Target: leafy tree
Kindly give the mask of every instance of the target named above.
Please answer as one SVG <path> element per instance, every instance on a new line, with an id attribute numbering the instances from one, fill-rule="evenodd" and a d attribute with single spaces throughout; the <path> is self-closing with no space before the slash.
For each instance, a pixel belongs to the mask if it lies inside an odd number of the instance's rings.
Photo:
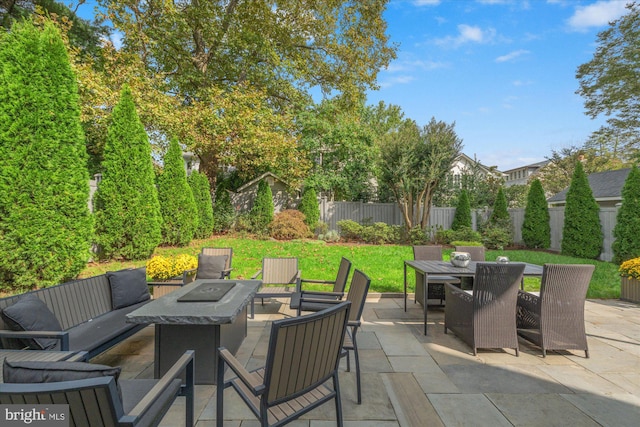
<path id="1" fill-rule="evenodd" d="M 465 227 L 472 228 L 472 223 L 471 209 L 470 207 L 468 195 L 466 190 L 462 190 L 459 197 L 451 227 L 452 230 L 459 230 Z"/>
<path id="2" fill-rule="evenodd" d="M 182 151 L 176 138 L 172 138 L 169 143 L 168 149 L 164 157 L 164 168 L 158 179 L 158 192 L 163 222 L 162 232 L 163 242 L 169 245 L 185 246 L 189 244 L 194 237 L 199 221 L 199 214 L 193 194 L 187 180 Z"/>
<path id="3" fill-rule="evenodd" d="M 607 116 L 607 128 L 611 133 L 622 136 L 622 141 L 629 145 L 618 147 L 632 155 L 638 155 L 637 141 L 640 136 L 640 89 L 638 85 L 638 70 L 640 63 L 638 52 L 640 48 L 640 2 L 630 2 L 627 6 L 629 13 L 610 23 L 609 27 L 597 35 L 597 47 L 593 57 L 590 61 L 578 67 L 576 75 L 581 88 L 576 92 L 585 98 L 586 114 L 593 118 L 603 115 Z"/>
<path id="4" fill-rule="evenodd" d="M 550 216 L 548 211 L 546 199 L 542 185 L 539 179 L 534 179 L 532 183 L 528 194 L 523 223 L 521 231 L 523 240 L 526 246 L 532 248 L 540 248 L 545 249 L 550 247 Z"/>
<path id="5" fill-rule="evenodd" d="M 455 124 L 447 124 L 432 118 L 429 124 L 420 129 L 413 120 L 405 120 L 397 131 L 388 134 L 381 145 L 380 150 L 380 176 L 382 183 L 392 190 L 395 198 L 403 214 L 407 231 L 416 226 L 426 229 L 430 211 L 433 194 L 450 169 L 455 158 L 459 153 L 462 143 L 454 129 Z"/>
<path id="6" fill-rule="evenodd" d="M 235 211 L 231 201 L 229 193 L 224 186 L 219 186 L 216 190 L 216 196 L 213 208 L 214 214 L 214 231 L 219 232 L 228 231 L 233 224 L 235 217 Z"/>
<path id="7" fill-rule="evenodd" d="M 0 33 L 0 255 L 0 282 L 6 291 L 53 285 L 75 277 L 85 266 L 89 258 L 93 224 L 88 207 L 89 191 L 86 163 L 87 159 L 80 119 L 77 84 L 59 31 L 49 22 L 39 29 L 30 21 L 14 24 L 12 31 Z"/>
<path id="8" fill-rule="evenodd" d="M 161 242 L 161 228 L 162 220 L 157 192 L 154 182 L 154 174 L 150 146 L 147 135 L 137 114 L 130 89 L 125 85 L 122 91 L 120 102 L 114 107 L 107 133 L 104 155 L 102 179 L 95 195 L 96 241 L 101 251 L 101 256 L 108 258 L 121 258 L 135 260 L 148 258 Z"/>
<path id="9" fill-rule="evenodd" d="M 261 180 L 258 184 L 257 192 L 255 201 L 250 213 L 251 220 L 254 231 L 258 233 L 266 233 L 267 227 L 274 217 L 274 208 L 273 197 L 271 189 L 267 182 L 265 180 Z"/>
<path id="10" fill-rule="evenodd" d="M 619 264 L 632 258 L 640 257 L 640 215 L 640 172 L 636 166 L 633 166 L 630 171 L 626 179 L 622 192 L 622 204 L 619 209 L 617 215 L 617 221 L 613 231 L 614 241 L 612 247 L 614 254 L 614 262 Z"/>
<path id="11" fill-rule="evenodd" d="M 510 216 L 508 211 L 507 202 L 503 189 L 500 187 L 497 194 L 496 199 L 494 203 L 491 215 L 489 219 L 489 224 L 494 227 L 503 228 L 510 230 L 511 228 L 511 221 Z"/>
<path id="12" fill-rule="evenodd" d="M 298 206 L 298 210 L 304 214 L 305 218 L 304 222 L 306 223 L 309 228 L 313 231 L 318 223 L 320 218 L 320 211 L 316 193 L 313 187 L 307 187 L 304 191 L 300 202 Z"/>
<path id="13" fill-rule="evenodd" d="M 210 237 L 213 231 L 214 225 L 213 205 L 211 196 L 211 192 L 209 182 L 206 176 L 197 171 L 193 171 L 188 178 L 188 182 L 192 192 L 198 211 L 198 226 L 195 233 L 195 238 L 203 239 Z"/>
<path id="14" fill-rule="evenodd" d="M 594 198 L 582 165 L 579 161 L 575 169 L 567 195 L 564 218 L 563 235 L 561 246 L 562 253 L 566 255 L 592 259 L 596 259 L 601 253 L 603 241 L 603 236 L 599 216 L 599 207 Z"/>

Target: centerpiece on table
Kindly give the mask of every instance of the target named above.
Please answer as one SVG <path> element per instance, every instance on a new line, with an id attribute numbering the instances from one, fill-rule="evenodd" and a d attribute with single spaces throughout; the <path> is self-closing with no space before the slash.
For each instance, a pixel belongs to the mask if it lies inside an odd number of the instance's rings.
<path id="1" fill-rule="evenodd" d="M 175 256 L 155 256 L 146 262 L 146 274 L 154 281 L 181 280 L 184 271 L 188 270 L 197 269 L 198 261 L 197 257 L 187 254 L 183 254 Z"/>
<path id="2" fill-rule="evenodd" d="M 640 303 L 640 257 L 625 261 L 619 266 L 619 271 L 621 278 L 621 299 L 638 303 Z"/>

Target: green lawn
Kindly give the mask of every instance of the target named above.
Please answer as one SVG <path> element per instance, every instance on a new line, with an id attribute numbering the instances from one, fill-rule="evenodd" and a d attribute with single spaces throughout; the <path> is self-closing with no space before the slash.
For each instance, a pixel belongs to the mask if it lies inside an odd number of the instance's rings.
<path id="1" fill-rule="evenodd" d="M 353 267 L 364 271 L 372 280 L 371 291 L 376 292 L 403 292 L 403 260 L 413 259 L 411 246 L 389 245 L 382 246 L 358 244 L 326 244 L 320 241 L 301 241 L 283 242 L 268 240 L 256 240 L 232 237 L 216 237 L 211 239 L 194 241 L 190 246 L 182 248 L 158 248 L 154 253 L 158 255 L 175 255 L 183 253 L 197 255 L 203 246 L 232 247 L 234 251 L 232 278 L 249 278 L 261 268 L 262 257 L 298 257 L 303 278 L 326 279 L 333 280 L 342 255 L 353 261 Z M 594 264 L 596 268 L 590 285 L 588 298 L 620 298 L 620 280 L 617 270 L 617 266 L 611 263 L 570 257 L 539 251 L 515 250 L 506 251 L 487 251 L 487 260 L 493 260 L 499 255 L 506 255 L 513 261 L 521 261 L 542 265 L 546 263 L 569 263 Z M 145 265 L 144 261 L 136 262 L 115 262 L 90 264 L 80 276 L 87 277 L 118 269 Z M 537 278 L 525 278 L 525 290 L 538 290 L 540 280 Z M 444 255 L 446 260 L 453 249 L 445 249 Z M 413 274 L 409 274 L 410 287 L 413 288 Z"/>

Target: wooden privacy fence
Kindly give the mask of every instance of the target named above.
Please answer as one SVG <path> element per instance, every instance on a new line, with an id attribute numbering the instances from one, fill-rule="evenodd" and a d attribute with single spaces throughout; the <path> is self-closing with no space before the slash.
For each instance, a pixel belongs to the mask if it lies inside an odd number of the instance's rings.
<path id="1" fill-rule="evenodd" d="M 404 220 L 398 205 L 394 203 L 335 202 L 322 199 L 320 203 L 320 220 L 328 224 L 329 230 L 339 230 L 337 223 L 342 220 L 351 220 L 361 223 L 370 223 L 381 222 L 391 225 L 404 225 Z M 600 208 L 600 220 L 604 238 L 603 249 L 599 259 L 610 262 L 613 257 L 612 246 L 613 240 L 613 229 L 616 223 L 618 207 L 613 207 Z M 560 251 L 564 221 L 564 207 L 559 207 L 549 208 L 551 235 L 551 250 Z M 429 226 L 449 229 L 453 220 L 455 208 L 449 207 L 432 207 L 429 219 Z M 513 225 L 513 237 L 515 243 L 523 243 L 521 230 L 524 219 L 524 209 L 509 209 Z M 472 216 L 473 222 L 472 227 L 476 231 L 478 221 L 488 218 L 489 210 L 474 210 Z"/>

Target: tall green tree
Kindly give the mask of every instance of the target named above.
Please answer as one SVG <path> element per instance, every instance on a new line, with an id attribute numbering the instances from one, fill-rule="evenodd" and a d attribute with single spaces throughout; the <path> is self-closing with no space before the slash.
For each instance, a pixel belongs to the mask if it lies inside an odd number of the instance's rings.
<path id="1" fill-rule="evenodd" d="M 197 238 L 202 239 L 210 237 L 213 232 L 214 224 L 213 205 L 209 181 L 206 176 L 197 171 L 193 171 L 188 178 L 188 182 L 192 192 L 198 211 L 198 225 L 194 237 Z"/>
<path id="2" fill-rule="evenodd" d="M 214 231 L 219 232 L 224 232 L 230 229 L 235 219 L 235 210 L 232 204 L 229 192 L 224 186 L 218 186 L 216 189 L 216 194 L 213 208 L 214 216 Z"/>
<path id="3" fill-rule="evenodd" d="M 567 195 L 564 216 L 563 236 L 561 246 L 562 254 L 591 259 L 596 259 L 602 251 L 603 237 L 599 216 L 599 207 L 592 193 L 588 180 L 581 163 L 577 162 Z"/>
<path id="4" fill-rule="evenodd" d="M 300 202 L 298 206 L 298 210 L 302 212 L 305 216 L 305 222 L 309 227 L 313 231 L 316 227 L 320 219 L 320 210 L 316 192 L 313 187 L 307 187 L 304 191 Z"/>
<path id="5" fill-rule="evenodd" d="M 636 166 L 633 166 L 630 171 L 626 179 L 622 192 L 622 203 L 617 214 L 617 221 L 613 231 L 614 241 L 612 247 L 614 255 L 613 261 L 618 264 L 635 257 L 640 257 L 640 172 Z"/>
<path id="6" fill-rule="evenodd" d="M 525 208 L 524 219 L 521 231 L 523 240 L 526 246 L 530 248 L 538 248 L 545 249 L 550 247 L 550 217 L 543 187 L 539 179 L 534 179 L 530 187 L 527 197 L 527 203 Z"/>
<path id="7" fill-rule="evenodd" d="M 151 149 L 146 132 L 137 114 L 129 86 L 125 85 L 122 90 L 120 101 L 113 109 L 105 143 L 102 179 L 95 196 L 96 238 L 102 257 L 110 259 L 122 258 L 132 260 L 147 259 L 161 242 L 161 228 L 162 220 L 157 191 L 155 186 Z"/>
<path id="8" fill-rule="evenodd" d="M 52 285 L 75 277 L 84 267 L 89 258 L 93 224 L 88 205 L 89 191 L 86 153 L 80 119 L 77 84 L 59 31 L 50 22 L 39 28 L 29 21 L 14 24 L 12 31 L 0 33 L 0 289 L 7 291 Z"/>
<path id="9" fill-rule="evenodd" d="M 433 119 L 421 129 L 413 120 L 405 120 L 397 131 L 387 134 L 380 148 L 380 158 L 379 165 L 381 183 L 391 189 L 403 215 L 407 231 L 414 227 L 427 228 L 433 194 L 450 169 L 455 158 L 459 153 L 462 146 L 462 142 L 455 132 L 455 124 L 449 124 Z"/>
<path id="10" fill-rule="evenodd" d="M 489 219 L 489 224 L 492 226 L 506 229 L 511 230 L 511 219 L 508 210 L 507 202 L 505 194 L 501 186 L 498 190 L 496 198 L 493 207 L 491 215 Z"/>
<path id="11" fill-rule="evenodd" d="M 608 117 L 606 129 L 613 141 L 625 143 L 617 148 L 624 150 L 630 156 L 638 156 L 637 142 L 640 135 L 640 88 L 638 84 L 640 61 L 640 6 L 640 2 L 631 2 L 627 5 L 628 13 L 610 23 L 609 27 L 597 35 L 597 47 L 592 59 L 588 62 L 579 66 L 576 75 L 581 88 L 576 92 L 585 98 L 586 114 L 592 118 L 603 115 Z"/>
<path id="12" fill-rule="evenodd" d="M 451 227 L 452 230 L 459 230 L 465 227 L 472 228 L 472 222 L 471 209 L 468 196 L 467 191 L 463 189 L 460 194 L 454 215 L 453 221 Z"/>
<path id="13" fill-rule="evenodd" d="M 272 190 L 269 185 L 265 180 L 261 180 L 258 184 L 256 198 L 250 213 L 253 227 L 255 232 L 262 233 L 266 233 L 268 224 L 274 219 L 274 207 Z"/>
<path id="14" fill-rule="evenodd" d="M 192 241 L 199 223 L 199 215 L 194 196 L 188 183 L 181 149 L 177 139 L 172 137 L 164 157 L 164 165 L 162 173 L 158 176 L 158 193 L 161 209 L 163 223 L 162 230 L 163 243 L 170 245 L 185 246 Z"/>

